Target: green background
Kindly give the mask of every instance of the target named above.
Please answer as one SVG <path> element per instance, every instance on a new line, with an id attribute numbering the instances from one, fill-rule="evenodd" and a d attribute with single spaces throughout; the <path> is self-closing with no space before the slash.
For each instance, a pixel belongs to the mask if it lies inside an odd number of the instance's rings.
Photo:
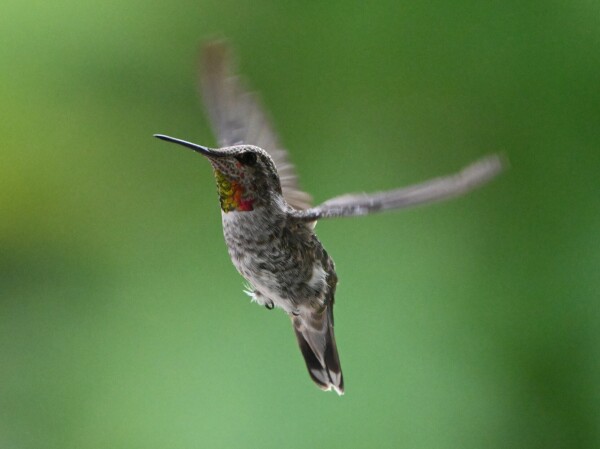
<path id="1" fill-rule="evenodd" d="M 156 448 L 571 448 L 600 446 L 600 4 L 595 1 L 308 2 L 304 1 L 40 1 L 2 0 L 0 28 L 0 448 Z M 347 191 L 380 191 L 450 172 L 487 153 L 502 151 L 511 159 L 511 170 L 491 185 L 458 200 L 403 212 L 319 223 L 318 235 L 336 262 L 339 278 L 335 328 L 347 385 L 345 397 L 319 391 L 309 380 L 286 315 L 251 305 L 224 248 L 214 181 L 208 163 L 190 152 L 150 137 L 158 131 L 209 145 L 215 144 L 195 91 L 199 42 L 212 37 L 228 36 L 237 51 L 243 73 L 262 96 L 300 173 L 302 185 L 318 202 Z"/>

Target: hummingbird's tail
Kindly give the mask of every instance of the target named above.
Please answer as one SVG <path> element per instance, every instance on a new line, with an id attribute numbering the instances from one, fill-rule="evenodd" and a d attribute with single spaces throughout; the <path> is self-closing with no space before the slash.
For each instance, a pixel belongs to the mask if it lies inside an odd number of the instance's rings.
<path id="1" fill-rule="evenodd" d="M 323 311 L 292 316 L 292 321 L 299 346 L 306 363 L 309 374 L 313 381 L 322 389 L 326 391 L 333 389 L 341 396 L 344 392 L 343 377 L 334 335 L 332 304 Z"/>

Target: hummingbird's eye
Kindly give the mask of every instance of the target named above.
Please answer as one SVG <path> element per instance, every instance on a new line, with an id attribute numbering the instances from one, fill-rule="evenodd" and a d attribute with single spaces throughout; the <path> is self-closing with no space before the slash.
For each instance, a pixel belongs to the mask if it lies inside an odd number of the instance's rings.
<path id="1" fill-rule="evenodd" d="M 257 161 L 257 157 L 256 153 L 252 152 L 246 152 L 241 154 L 236 157 L 238 161 L 245 165 L 249 166 L 253 166 L 255 165 Z"/>

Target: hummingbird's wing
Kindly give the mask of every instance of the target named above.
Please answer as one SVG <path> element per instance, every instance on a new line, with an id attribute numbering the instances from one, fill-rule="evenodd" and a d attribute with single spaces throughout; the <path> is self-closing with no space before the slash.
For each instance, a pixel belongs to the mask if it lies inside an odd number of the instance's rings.
<path id="1" fill-rule="evenodd" d="M 295 217 L 304 221 L 312 221 L 323 218 L 365 215 L 386 210 L 399 209 L 431 202 L 441 201 L 445 199 L 462 195 L 487 183 L 500 173 L 505 165 L 504 160 L 500 155 L 495 154 L 483 158 L 476 161 L 454 174 L 429 180 L 421 183 L 398 189 L 370 194 L 349 194 L 333 198 L 316 207 L 293 213 Z"/>
<path id="2" fill-rule="evenodd" d="M 201 91 L 206 110 L 220 146 L 224 147 L 241 144 L 255 145 L 267 151 L 275 163 L 279 176 L 284 197 L 288 204 L 297 209 L 307 209 L 311 204 L 311 196 L 299 189 L 295 168 L 289 161 L 286 150 L 282 148 L 266 114 L 256 94 L 247 91 L 241 78 L 235 74 L 229 46 L 223 41 L 213 41 L 204 45 L 201 59 L 200 82 Z"/>

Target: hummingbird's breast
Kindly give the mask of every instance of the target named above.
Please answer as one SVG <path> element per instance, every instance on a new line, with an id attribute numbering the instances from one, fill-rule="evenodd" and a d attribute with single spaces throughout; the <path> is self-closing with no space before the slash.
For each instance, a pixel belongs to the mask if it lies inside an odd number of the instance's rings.
<path id="1" fill-rule="evenodd" d="M 277 306 L 289 312 L 294 311 L 303 306 L 312 306 L 324 303 L 330 289 L 335 287 L 335 275 L 333 263 L 310 228 L 304 224 L 291 221 L 284 212 L 279 213 L 261 208 L 246 212 L 222 212 L 224 235 L 229 254 L 235 267 L 244 278 L 251 283 L 256 293 L 269 299 Z"/>

